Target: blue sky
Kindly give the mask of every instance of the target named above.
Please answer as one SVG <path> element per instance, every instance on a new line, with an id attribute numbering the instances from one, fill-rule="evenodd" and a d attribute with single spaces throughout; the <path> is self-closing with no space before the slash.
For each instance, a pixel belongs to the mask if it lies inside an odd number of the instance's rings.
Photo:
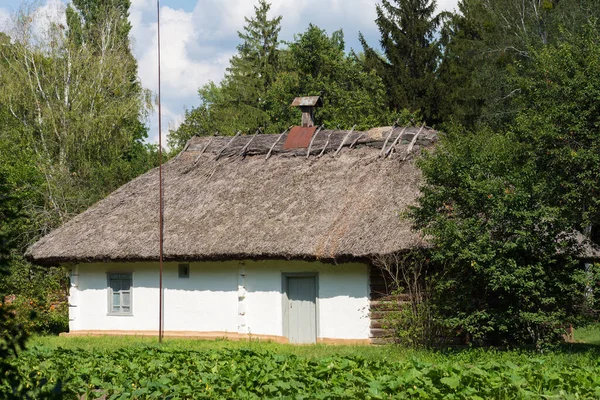
<path id="1" fill-rule="evenodd" d="M 244 25 L 244 16 L 253 16 L 255 0 L 161 0 L 162 85 L 163 123 L 163 140 L 166 136 L 169 128 L 175 128 L 181 123 L 185 109 L 199 105 L 197 89 L 210 81 L 219 82 L 222 78 L 230 58 L 235 53 L 238 42 L 237 31 L 242 30 Z M 292 40 L 294 33 L 303 32 L 311 22 L 330 33 L 341 28 L 344 32 L 347 50 L 351 48 L 359 50 L 358 33 L 362 32 L 370 44 L 378 45 L 378 32 L 374 21 L 376 0 L 271 0 L 271 16 L 283 15 L 280 40 Z M 157 88 L 156 47 L 156 0 L 132 0 L 130 15 L 133 52 L 138 61 L 140 78 L 143 86 L 155 92 Z M 11 12 L 20 7 L 22 0 L 0 0 L 0 30 L 7 26 L 6 21 Z M 53 10 L 49 15 L 59 16 L 67 0 L 38 0 L 33 2 L 42 10 Z M 156 112 L 146 121 L 150 129 L 149 142 L 158 142 L 158 126 Z M 438 0 L 438 9 L 450 10 L 456 7 L 457 0 Z"/>

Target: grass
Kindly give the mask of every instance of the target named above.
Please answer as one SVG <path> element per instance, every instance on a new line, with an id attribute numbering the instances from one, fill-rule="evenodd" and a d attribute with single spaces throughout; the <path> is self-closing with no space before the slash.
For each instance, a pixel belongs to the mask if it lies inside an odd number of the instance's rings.
<path id="1" fill-rule="evenodd" d="M 359 356 L 369 360 L 388 360 L 392 361 L 399 360 L 421 353 L 426 356 L 427 352 L 409 349 L 398 346 L 344 345 L 327 345 L 323 344 L 309 345 L 289 345 L 257 340 L 244 340 L 236 341 L 223 339 L 205 340 L 166 338 L 159 344 L 157 338 L 148 337 L 118 336 L 100 336 L 96 337 L 88 336 L 73 337 L 55 336 L 32 337 L 28 343 L 28 347 L 47 350 L 54 350 L 59 348 L 72 349 L 81 349 L 91 351 L 116 350 L 122 348 L 139 348 L 152 347 L 179 350 L 202 351 L 249 349 L 260 352 L 269 351 L 277 354 L 290 355 L 313 359 L 334 356 Z"/>
<path id="2" fill-rule="evenodd" d="M 494 356 L 493 358 L 519 360 L 534 356 L 548 357 L 555 361 L 578 364 L 594 364 L 600 356 L 600 323 L 575 330 L 575 338 L 578 343 L 565 345 L 545 354 L 540 354 L 529 350 L 519 349 L 508 351 L 492 349 L 477 349 L 469 348 L 426 350 L 411 349 L 393 345 L 378 346 L 368 345 L 289 345 L 257 340 L 243 341 L 233 341 L 224 339 L 210 340 L 202 340 L 166 338 L 159 345 L 157 338 L 124 336 L 76 337 L 50 336 L 30 338 L 27 348 L 50 351 L 60 348 L 89 350 L 93 352 L 117 350 L 123 348 L 143 348 L 152 347 L 178 350 L 201 351 L 248 349 L 259 352 L 269 351 L 276 354 L 297 356 L 310 359 L 321 359 L 334 356 L 358 356 L 367 360 L 388 361 L 399 361 L 414 358 L 424 362 L 440 362 L 452 359 L 462 362 L 476 361 L 482 357 Z"/>
<path id="3" fill-rule="evenodd" d="M 595 345 L 600 346 L 600 323 L 596 323 L 582 328 L 576 329 L 574 333 L 574 337 L 575 341 L 583 343 L 590 345 Z"/>

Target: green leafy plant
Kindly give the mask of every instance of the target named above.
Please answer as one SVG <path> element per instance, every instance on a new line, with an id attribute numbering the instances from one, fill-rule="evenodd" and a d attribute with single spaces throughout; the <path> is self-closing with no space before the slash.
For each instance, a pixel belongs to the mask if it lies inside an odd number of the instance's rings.
<path id="1" fill-rule="evenodd" d="M 49 383 L 64 380 L 63 399 L 87 398 L 130 399 L 170 398 L 176 399 L 209 398 L 237 399 L 280 398 L 322 399 L 341 398 L 385 399 L 390 398 L 464 399 L 561 398 L 594 398 L 600 395 L 599 367 L 593 354 L 579 359 L 577 364 L 561 359 L 559 355 L 542 357 L 524 353 L 501 353 L 477 351 L 435 356 L 434 362 L 413 357 L 393 362 L 380 358 L 371 360 L 355 356 L 330 356 L 313 359 L 246 348 L 198 351 L 163 348 L 148 346 L 92 351 L 59 348 L 51 351 L 41 348 L 28 351 L 14 363 L 26 385 L 34 385 L 39 376 L 46 376 Z M 7 392 L 0 386 L 0 396 Z"/>

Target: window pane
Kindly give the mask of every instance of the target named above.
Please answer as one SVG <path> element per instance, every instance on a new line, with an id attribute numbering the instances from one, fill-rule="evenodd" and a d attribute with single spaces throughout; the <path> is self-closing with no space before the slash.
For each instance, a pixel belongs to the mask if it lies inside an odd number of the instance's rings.
<path id="1" fill-rule="evenodd" d="M 109 308 L 111 313 L 120 313 L 131 314 L 131 300 L 132 278 L 132 273 L 108 273 L 109 299 Z"/>
<path id="2" fill-rule="evenodd" d="M 122 296 L 122 305 L 125 306 L 129 306 L 131 305 L 130 300 L 130 292 L 128 291 L 123 291 L 121 292 Z"/>
<path id="3" fill-rule="evenodd" d="M 120 293 L 118 292 L 114 292 L 112 296 L 112 301 L 113 309 L 116 307 L 118 310 L 120 306 Z"/>

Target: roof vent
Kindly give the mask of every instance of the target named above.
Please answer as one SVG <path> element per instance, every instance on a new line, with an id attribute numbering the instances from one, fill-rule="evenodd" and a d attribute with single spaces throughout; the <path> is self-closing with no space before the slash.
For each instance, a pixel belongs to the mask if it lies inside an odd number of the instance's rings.
<path id="1" fill-rule="evenodd" d="M 295 98 L 291 105 L 293 107 L 297 107 L 301 109 L 302 115 L 302 127 L 311 127 L 315 126 L 314 118 L 315 108 L 323 106 L 323 99 L 319 96 L 310 96 L 306 97 L 299 97 Z"/>

